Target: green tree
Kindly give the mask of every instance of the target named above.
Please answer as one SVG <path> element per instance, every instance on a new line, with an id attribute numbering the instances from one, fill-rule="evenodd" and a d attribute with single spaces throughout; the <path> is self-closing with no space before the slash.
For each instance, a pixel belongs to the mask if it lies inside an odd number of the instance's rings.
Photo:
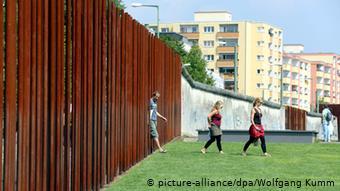
<path id="1" fill-rule="evenodd" d="M 202 53 L 199 47 L 197 46 L 193 46 L 188 54 L 184 49 L 184 47 L 183 42 L 182 42 L 173 38 L 169 36 L 160 36 L 162 37 L 160 39 L 164 42 L 177 53 L 180 55 L 182 63 L 184 64 L 188 63 L 191 65 L 186 68 L 193 79 L 193 80 L 210 85 L 214 85 L 214 81 L 212 77 L 207 74 L 206 67 L 206 62 L 202 57 Z"/>
<path id="2" fill-rule="evenodd" d="M 177 53 L 179 54 L 182 59 L 187 56 L 187 53 L 184 49 L 184 47 L 183 42 L 177 40 L 169 36 L 164 35 L 159 38 Z"/>
<path id="3" fill-rule="evenodd" d="M 186 68 L 193 79 L 193 80 L 210 85 L 214 85 L 214 81 L 211 76 L 208 75 L 206 69 L 207 62 L 203 59 L 202 58 L 202 53 L 200 49 L 196 44 L 194 47 L 193 45 L 188 55 L 184 58 L 185 62 L 183 63 L 190 63 L 190 66 Z"/>
<path id="4" fill-rule="evenodd" d="M 121 9 L 125 9 L 126 7 L 124 3 L 120 0 L 110 0 L 114 2 L 117 7 L 117 8 Z"/>

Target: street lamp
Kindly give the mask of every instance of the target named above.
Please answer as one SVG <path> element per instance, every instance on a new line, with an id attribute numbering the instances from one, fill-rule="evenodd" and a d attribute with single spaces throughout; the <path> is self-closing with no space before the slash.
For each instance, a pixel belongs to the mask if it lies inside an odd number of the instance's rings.
<path id="1" fill-rule="evenodd" d="M 316 92 L 316 113 L 319 113 L 319 97 L 317 89 Z"/>
<path id="2" fill-rule="evenodd" d="M 138 3 L 132 3 L 131 6 L 135 8 L 142 7 L 153 7 L 157 9 L 157 36 L 159 39 L 159 6 L 157 5 L 150 5 Z"/>
<path id="3" fill-rule="evenodd" d="M 191 63 L 186 63 L 181 65 L 183 66 L 181 67 L 187 67 L 191 65 Z"/>
<path id="4" fill-rule="evenodd" d="M 264 102 L 265 98 L 265 90 L 269 90 L 268 89 L 264 87 L 262 87 L 258 88 L 262 90 L 262 99 Z"/>
<path id="5" fill-rule="evenodd" d="M 237 53 L 238 55 L 237 50 L 237 45 L 233 45 L 235 46 L 230 46 L 234 48 L 234 92 L 236 93 L 238 90 L 238 70 L 237 63 L 238 65 L 237 60 L 238 58 Z M 221 45 L 225 45 L 228 44 L 224 41 L 219 41 L 217 42 Z"/>

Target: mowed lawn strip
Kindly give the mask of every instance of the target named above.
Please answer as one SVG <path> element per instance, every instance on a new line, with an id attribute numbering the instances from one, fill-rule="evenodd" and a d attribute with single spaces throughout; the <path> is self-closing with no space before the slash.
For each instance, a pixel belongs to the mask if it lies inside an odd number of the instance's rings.
<path id="1" fill-rule="evenodd" d="M 287 144 L 267 143 L 267 150 L 273 157 L 263 157 L 261 150 L 260 145 L 256 147 L 251 145 L 248 150 L 248 156 L 244 157 L 241 154 L 243 143 L 222 143 L 225 154 L 222 155 L 218 153 L 215 143 L 211 145 L 206 154 L 199 153 L 204 142 L 189 142 L 176 141 L 165 146 L 169 153 L 163 154 L 157 152 L 150 156 L 106 188 L 105 190 L 119 191 L 132 190 L 140 191 L 145 190 L 269 190 L 311 190 L 340 191 L 340 144 Z M 274 185 L 259 187 L 258 185 L 252 188 L 248 181 L 255 181 L 255 179 L 266 179 L 272 181 L 274 178 Z M 179 187 L 171 184 L 164 185 L 173 180 L 176 180 L 175 184 L 185 181 L 198 182 L 206 183 L 198 187 L 192 184 Z M 217 181 L 236 181 L 236 186 L 212 186 L 206 182 Z M 306 185 L 306 180 L 311 184 L 315 181 L 334 181 L 335 187 L 325 187 L 321 185 L 325 182 L 319 182 L 319 186 L 313 186 Z M 279 181 L 301 181 L 301 188 L 297 188 L 298 184 L 294 185 L 280 187 L 283 183 Z M 148 186 L 147 181 L 153 179 L 153 186 Z M 248 182 L 241 182 L 245 187 L 238 186 L 240 180 Z"/>

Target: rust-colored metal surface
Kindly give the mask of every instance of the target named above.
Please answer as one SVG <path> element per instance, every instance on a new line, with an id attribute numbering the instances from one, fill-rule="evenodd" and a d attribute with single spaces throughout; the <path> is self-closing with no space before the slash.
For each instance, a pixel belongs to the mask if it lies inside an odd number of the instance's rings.
<path id="1" fill-rule="evenodd" d="M 287 106 L 285 108 L 286 121 L 285 123 L 286 129 L 293 130 L 306 130 L 306 111 L 300 109 Z"/>
<path id="2" fill-rule="evenodd" d="M 4 116 L 4 108 L 3 101 L 1 101 L 0 104 L 0 117 L 1 121 L 0 128 L 0 152 L 3 160 L 3 147 L 4 129 L 4 120 L 3 122 Z M 0 51 L 0 60 L 2 64 L 0 66 L 1 67 L 0 74 L 0 79 L 2 79 L 1 83 L 0 84 L 0 100 L 4 100 L 4 85 L 3 81 L 4 77 L 4 62 L 5 64 L 4 55 L 4 51 Z M 4 23 L 4 20 L 3 9 L 0 9 L 0 23 Z M 3 179 L 3 166 L 1 163 L 0 168 L 0 180 L 4 180 Z M 0 48 L 3 50 L 5 50 L 4 44 L 4 40 L 0 44 Z M 0 39 L 4 39 L 4 32 L 0 32 Z M 0 31 L 3 31 L 4 29 L 4 25 L 0 25 Z M 1 181 L 0 186 L 0 191 L 2 191 L 3 185 L 2 181 Z M 3 4 L 3 2 L 4 1 L 0 0 L 0 4 Z"/>
<path id="3" fill-rule="evenodd" d="M 153 91 L 160 90 L 159 111 L 168 118 L 168 122 L 159 121 L 160 143 L 165 144 L 180 135 L 180 94 L 181 65 L 179 56 L 151 34 L 143 26 L 122 10 L 117 9 L 111 1 L 101 0 L 14 0 L 6 2 L 0 12 L 0 21 L 5 24 L 0 26 L 3 51 L 0 54 L 4 70 L 0 70 L 0 79 L 4 79 L 0 86 L 0 99 L 4 100 L 0 105 L 0 116 L 2 120 L 0 132 L 0 152 L 4 160 L 0 168 L 0 190 L 94 190 L 98 190 L 151 153 L 154 149 L 147 122 L 149 115 L 149 100 Z"/>
<path id="4" fill-rule="evenodd" d="M 18 115 L 17 110 L 16 104 L 17 100 L 16 84 L 17 80 L 16 75 L 17 75 L 16 60 L 17 59 L 16 44 L 17 33 L 16 28 L 16 6 L 17 6 L 15 1 L 6 1 L 6 25 L 5 38 L 6 44 L 5 51 L 5 77 L 6 75 L 5 84 L 5 114 L 4 125 L 5 123 L 4 131 L 5 135 L 4 137 L 5 151 L 1 154 L 4 154 L 4 168 L 4 182 L 3 190 L 14 190 L 15 188 L 16 152 L 16 136 Z"/>

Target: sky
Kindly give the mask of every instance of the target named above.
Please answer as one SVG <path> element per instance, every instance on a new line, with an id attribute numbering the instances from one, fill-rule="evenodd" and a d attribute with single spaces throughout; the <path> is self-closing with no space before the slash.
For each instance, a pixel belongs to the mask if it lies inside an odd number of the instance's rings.
<path id="1" fill-rule="evenodd" d="M 126 6 L 126 11 L 142 24 L 149 23 L 156 23 L 156 9 L 150 8 L 135 8 L 131 7 L 131 3 L 155 4 L 160 6 L 160 22 L 163 23 L 194 21 L 193 12 L 200 11 L 225 10 L 231 12 L 234 21 L 261 21 L 283 29 L 283 44 L 304 44 L 306 53 L 321 52 L 330 52 L 340 54 L 340 0 L 122 0 Z"/>

